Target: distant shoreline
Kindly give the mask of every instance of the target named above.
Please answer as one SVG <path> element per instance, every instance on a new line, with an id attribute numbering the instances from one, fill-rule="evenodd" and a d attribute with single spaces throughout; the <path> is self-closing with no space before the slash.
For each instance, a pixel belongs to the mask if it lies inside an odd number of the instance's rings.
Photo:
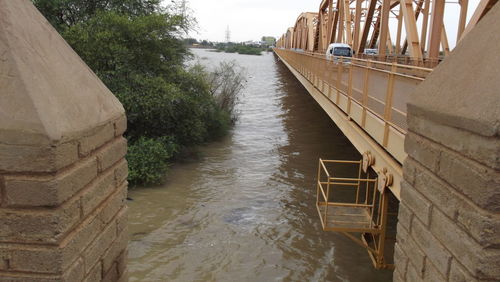
<path id="1" fill-rule="evenodd" d="M 236 45 L 220 47 L 210 46 L 188 45 L 188 48 L 199 49 L 204 49 L 209 50 L 212 52 L 235 53 L 243 55 L 254 55 L 259 56 L 263 54 L 261 53 L 267 51 L 267 52 L 271 51 L 271 49 L 267 47 L 260 47 L 238 44 L 234 44 Z"/>
<path id="2" fill-rule="evenodd" d="M 201 49 L 216 49 L 215 47 L 211 46 L 205 46 L 197 45 L 199 46 L 192 45 L 188 45 L 187 44 L 188 48 Z"/>

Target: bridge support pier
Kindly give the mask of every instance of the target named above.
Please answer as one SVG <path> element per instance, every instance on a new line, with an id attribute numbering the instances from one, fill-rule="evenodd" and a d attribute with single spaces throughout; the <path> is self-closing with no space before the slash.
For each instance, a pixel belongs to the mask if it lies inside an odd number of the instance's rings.
<path id="1" fill-rule="evenodd" d="M 499 169 L 500 127 L 498 66 L 500 66 L 500 38 L 497 33 L 500 22 L 500 4 L 496 4 L 484 18 L 462 41 L 453 52 L 415 91 L 408 106 L 408 119 L 409 131 L 405 140 L 405 147 L 408 157 L 403 166 L 403 176 L 395 253 L 396 268 L 393 281 L 461 281 L 494 280 L 500 278 L 500 176 Z"/>
<path id="2" fill-rule="evenodd" d="M 111 281 L 126 280 L 127 234 L 127 225 L 125 201 L 127 189 L 126 141 L 122 136 L 126 128 L 126 120 L 123 107 L 115 97 L 39 13 L 29 0 L 0 0 L 0 281 Z"/>

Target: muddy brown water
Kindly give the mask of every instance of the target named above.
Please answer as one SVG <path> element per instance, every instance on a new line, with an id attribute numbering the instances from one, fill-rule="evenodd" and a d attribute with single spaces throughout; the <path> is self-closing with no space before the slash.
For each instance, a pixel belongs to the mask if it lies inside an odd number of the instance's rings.
<path id="1" fill-rule="evenodd" d="M 271 53 L 265 53 L 261 56 L 216 53 L 205 50 L 193 50 L 202 63 L 210 67 L 224 60 L 235 60 L 246 69 L 248 81 L 238 106 L 239 120 L 230 134 L 223 139 L 200 148 L 198 159 L 174 165 L 169 173 L 167 183 L 159 187 L 134 188 L 129 191 L 129 230 L 130 234 L 129 253 L 129 269 L 130 281 L 392 281 L 391 271 L 378 271 L 373 268 L 366 251 L 342 235 L 322 231 L 315 206 L 316 189 L 314 185 L 319 156 L 326 159 L 359 159 L 360 155 L 283 64 Z"/>

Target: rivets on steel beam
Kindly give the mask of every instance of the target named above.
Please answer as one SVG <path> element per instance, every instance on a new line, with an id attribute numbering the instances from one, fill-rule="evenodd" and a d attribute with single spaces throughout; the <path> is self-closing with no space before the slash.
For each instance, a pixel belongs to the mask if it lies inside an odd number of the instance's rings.
<path id="1" fill-rule="evenodd" d="M 373 165 L 374 165 L 375 161 L 375 157 L 372 155 L 370 151 L 367 151 L 363 153 L 362 168 L 364 173 L 367 173 L 369 167 Z"/>
<path id="2" fill-rule="evenodd" d="M 383 194 L 385 190 L 385 188 L 391 186 L 393 183 L 393 175 L 390 173 L 388 173 L 386 168 L 383 168 L 382 170 L 378 172 L 378 178 L 377 187 L 379 191 L 379 192 Z"/>

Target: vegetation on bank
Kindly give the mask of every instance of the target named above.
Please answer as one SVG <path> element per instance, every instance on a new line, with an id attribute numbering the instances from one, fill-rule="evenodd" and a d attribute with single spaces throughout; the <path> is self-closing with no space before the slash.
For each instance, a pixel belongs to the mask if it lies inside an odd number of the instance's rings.
<path id="1" fill-rule="evenodd" d="M 224 45 L 218 45 L 216 48 L 217 52 L 236 53 L 240 54 L 255 55 L 261 55 L 262 52 L 268 50 L 268 48 L 261 47 L 257 46 L 238 44 L 228 44 Z"/>
<path id="2" fill-rule="evenodd" d="M 234 64 L 223 64 L 211 74 L 198 64 L 187 68 L 185 63 L 192 58 L 189 50 L 182 40 L 182 36 L 193 26 L 194 20 L 186 16 L 184 2 L 173 2 L 165 8 L 160 5 L 161 0 L 32 0 L 37 7 L 72 47 L 117 97 L 125 108 L 128 120 L 128 128 L 126 135 L 129 142 L 129 151 L 127 158 L 129 165 L 129 181 L 132 185 L 139 184 L 144 185 L 161 183 L 172 159 L 186 147 L 206 142 L 226 134 L 235 119 L 234 107 L 237 100 L 237 95 L 243 86 L 244 80 L 241 70 Z"/>

